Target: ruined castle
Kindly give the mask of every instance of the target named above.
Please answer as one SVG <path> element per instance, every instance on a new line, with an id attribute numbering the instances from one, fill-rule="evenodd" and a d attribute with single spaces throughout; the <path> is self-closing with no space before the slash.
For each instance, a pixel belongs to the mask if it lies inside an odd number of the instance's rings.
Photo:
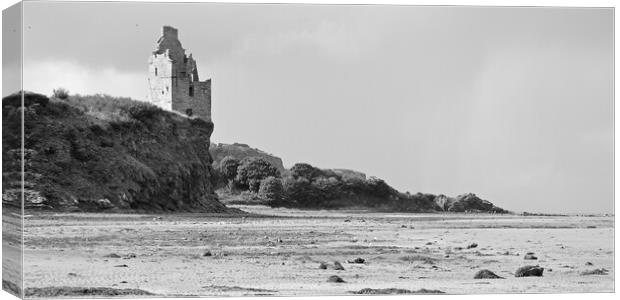
<path id="1" fill-rule="evenodd" d="M 162 34 L 157 43 L 157 47 L 152 53 L 149 59 L 149 68 L 148 72 L 149 92 L 148 96 L 150 102 L 166 110 L 179 112 L 191 117 L 196 117 L 211 122 L 211 79 L 200 82 L 196 64 L 191 54 L 187 55 L 178 38 L 178 30 L 170 26 L 163 26 Z"/>

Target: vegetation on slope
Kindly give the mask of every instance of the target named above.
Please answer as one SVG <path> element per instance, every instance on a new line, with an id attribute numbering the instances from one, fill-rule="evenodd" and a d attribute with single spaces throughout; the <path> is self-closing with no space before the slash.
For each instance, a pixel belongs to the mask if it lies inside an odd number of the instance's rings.
<path id="1" fill-rule="evenodd" d="M 27 208 L 36 207 L 58 210 L 79 210 L 90 211 L 113 210 L 226 212 L 230 210 L 217 200 L 216 188 L 226 190 L 228 194 L 248 203 L 267 204 L 272 206 L 314 209 L 364 208 L 387 211 L 423 212 L 444 211 L 464 212 L 468 211 L 507 212 L 472 194 L 464 194 L 453 198 L 442 195 L 401 193 L 382 180 L 356 171 L 337 169 L 320 169 L 308 164 L 298 163 L 288 170 L 283 168 L 281 159 L 243 144 L 219 145 L 210 152 L 210 137 L 213 130 L 213 123 L 162 110 L 152 105 L 130 99 L 98 95 L 87 96 L 69 95 L 65 90 L 55 90 L 52 99 L 40 94 L 26 93 L 22 109 L 20 93 L 3 98 L 3 203 L 18 206 L 21 198 L 21 116 L 23 110 L 25 134 L 24 155 L 25 171 L 24 194 Z M 219 159 L 214 162 L 210 153 L 214 153 Z"/>
<path id="2" fill-rule="evenodd" d="M 209 140 L 214 124 L 198 119 L 193 119 L 162 110 L 152 105 L 125 98 L 116 98 L 104 95 L 84 96 L 68 96 L 65 100 L 32 93 L 25 93 L 25 107 L 20 107 L 20 93 L 3 98 L 3 175 L 19 174 L 19 159 L 20 137 L 18 129 L 22 110 L 24 114 L 26 187 L 40 198 L 26 197 L 26 205 L 59 210 L 73 209 L 89 211 L 99 211 L 103 209 L 127 209 L 143 211 L 191 211 L 222 212 L 230 211 L 217 200 L 212 181 L 212 162 L 209 152 Z M 10 202 L 20 201 L 16 194 L 8 194 L 9 186 L 3 186 L 3 201 Z"/>
<path id="3" fill-rule="evenodd" d="M 383 180 L 373 177 L 368 178 L 362 173 L 344 170 L 330 170 L 320 169 L 305 163 L 298 163 L 284 173 L 276 172 L 276 167 L 268 168 L 269 162 L 257 157 L 250 157 L 239 161 L 230 155 L 214 166 L 220 177 L 219 187 L 224 189 L 229 196 L 233 194 L 231 203 L 260 204 L 265 204 L 276 207 L 284 207 L 318 209 L 357 208 L 367 208 L 384 211 L 421 212 L 449 211 L 454 212 L 483 212 L 506 213 L 507 211 L 495 206 L 490 202 L 479 198 L 473 194 L 460 195 L 455 198 L 439 195 L 418 193 L 416 194 L 402 193 L 391 187 Z M 251 173 L 251 179 L 247 178 Z"/>
<path id="4" fill-rule="evenodd" d="M 253 148 L 246 144 L 238 143 L 229 144 L 219 143 L 212 143 L 210 148 L 210 152 L 213 159 L 214 163 L 219 164 L 224 158 L 228 156 L 240 160 L 250 157 L 256 157 L 261 158 L 265 160 L 275 167 L 282 173 L 286 170 L 283 164 L 282 159 L 278 157 L 255 148 Z"/>

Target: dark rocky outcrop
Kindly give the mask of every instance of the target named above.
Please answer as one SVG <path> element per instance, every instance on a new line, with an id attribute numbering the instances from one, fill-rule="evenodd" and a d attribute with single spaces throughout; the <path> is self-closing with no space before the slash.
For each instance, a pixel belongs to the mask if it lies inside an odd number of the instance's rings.
<path id="1" fill-rule="evenodd" d="M 19 173 L 19 154 L 10 155 L 20 148 L 20 133 L 14 129 L 20 126 L 20 116 L 22 109 L 24 114 L 26 176 L 27 186 L 32 196 L 25 201 L 43 209 L 92 211 L 115 210 L 150 211 L 156 212 L 172 211 L 231 212 L 216 197 L 212 183 L 212 161 L 209 152 L 209 140 L 214 124 L 198 119 L 191 119 L 141 102 L 98 95 L 90 97 L 74 96 L 65 100 L 51 99 L 39 94 L 25 93 L 25 107 L 21 107 L 18 94 L 3 98 L 3 176 L 8 179 L 12 173 Z M 10 197 L 11 186 L 3 180 L 3 199 Z"/>
<path id="2" fill-rule="evenodd" d="M 364 259 L 360 257 L 357 258 L 349 260 L 347 260 L 348 263 L 357 264 L 361 264 L 365 263 L 365 259 Z"/>
<path id="3" fill-rule="evenodd" d="M 329 282 L 338 283 L 344 283 L 345 281 L 340 277 L 336 275 L 333 275 L 329 277 L 327 281 Z"/>
<path id="4" fill-rule="evenodd" d="M 609 271 L 607 269 L 603 268 L 597 268 L 599 269 L 587 270 L 580 273 L 580 274 L 585 276 L 586 275 L 608 275 L 609 273 Z"/>
<path id="5" fill-rule="evenodd" d="M 535 276 L 539 277 L 543 276 L 544 268 L 537 266 L 523 266 L 516 270 L 515 275 L 515 277 L 526 277 Z"/>
<path id="6" fill-rule="evenodd" d="M 474 275 L 474 279 L 502 279 L 505 278 L 497 275 L 493 272 L 489 270 L 485 269 L 479 271 Z"/>

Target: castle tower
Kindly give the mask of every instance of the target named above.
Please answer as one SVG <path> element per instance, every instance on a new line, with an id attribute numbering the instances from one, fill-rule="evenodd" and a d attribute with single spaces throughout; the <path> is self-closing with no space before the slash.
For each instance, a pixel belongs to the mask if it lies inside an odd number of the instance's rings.
<path id="1" fill-rule="evenodd" d="M 148 81 L 149 85 L 149 101 L 154 104 L 166 110 L 176 111 L 191 117 L 196 117 L 211 122 L 211 80 L 199 81 L 196 63 L 191 54 L 187 56 L 178 38 L 178 30 L 170 26 L 163 26 L 162 34 L 157 43 L 157 47 L 152 53 L 149 59 Z"/>

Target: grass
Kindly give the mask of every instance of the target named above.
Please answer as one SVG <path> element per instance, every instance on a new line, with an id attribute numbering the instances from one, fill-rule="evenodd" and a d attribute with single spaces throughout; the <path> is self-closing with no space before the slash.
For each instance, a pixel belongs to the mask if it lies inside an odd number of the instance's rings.
<path id="1" fill-rule="evenodd" d="M 130 111 L 132 107 L 141 106 L 152 106 L 151 104 L 126 97 L 116 97 L 104 94 L 86 95 L 81 95 L 77 94 L 69 96 L 65 99 L 61 99 L 57 98 L 57 101 L 62 101 L 80 110 L 86 114 L 103 120 L 119 122 L 120 121 L 127 121 L 131 119 Z"/>

